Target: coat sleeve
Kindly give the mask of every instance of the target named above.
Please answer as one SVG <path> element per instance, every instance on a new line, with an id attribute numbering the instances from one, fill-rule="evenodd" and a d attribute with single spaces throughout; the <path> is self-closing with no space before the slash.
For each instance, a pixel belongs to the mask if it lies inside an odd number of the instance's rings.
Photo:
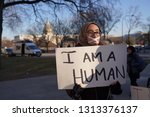
<path id="1" fill-rule="evenodd" d="M 146 64 L 146 62 L 138 55 L 136 53 L 133 57 L 133 59 L 131 63 L 131 68 L 133 73 L 139 73 L 140 72 L 145 68 Z"/>

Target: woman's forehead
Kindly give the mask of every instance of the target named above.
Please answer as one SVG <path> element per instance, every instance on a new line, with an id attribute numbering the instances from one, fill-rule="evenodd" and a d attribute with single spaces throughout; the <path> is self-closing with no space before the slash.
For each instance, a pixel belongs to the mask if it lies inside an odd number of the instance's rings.
<path id="1" fill-rule="evenodd" d="M 90 24 L 87 28 L 87 30 L 100 30 L 98 26 L 95 24 Z"/>

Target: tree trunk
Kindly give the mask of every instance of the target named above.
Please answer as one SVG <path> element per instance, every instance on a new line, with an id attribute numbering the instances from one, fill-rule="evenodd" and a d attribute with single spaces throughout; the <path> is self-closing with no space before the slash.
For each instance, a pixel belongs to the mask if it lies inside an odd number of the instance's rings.
<path id="1" fill-rule="evenodd" d="M 2 44 L 2 37 L 3 25 L 2 27 L 3 23 L 3 10 L 4 0 L 1 0 L 0 3 L 0 70 L 2 67 L 2 55 L 1 57 L 2 50 L 1 52 Z"/>

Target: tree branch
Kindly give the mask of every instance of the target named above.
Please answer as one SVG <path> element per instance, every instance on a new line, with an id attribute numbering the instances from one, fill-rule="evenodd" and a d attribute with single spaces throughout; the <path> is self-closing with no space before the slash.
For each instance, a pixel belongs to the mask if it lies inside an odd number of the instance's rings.
<path id="1" fill-rule="evenodd" d="M 54 4 L 65 5 L 65 4 L 60 2 L 56 2 L 53 0 L 37 0 L 27 1 L 21 0 L 19 1 L 14 1 L 7 3 L 4 4 L 3 8 L 7 8 L 8 7 L 17 5 L 22 4 L 35 4 L 41 2 L 45 3 L 48 2 L 46 3 L 50 2 Z"/>
<path id="2" fill-rule="evenodd" d="M 14 6 L 20 4 L 33 4 L 38 3 L 44 0 L 40 0 L 28 1 L 21 0 L 19 1 L 15 1 L 9 2 L 4 4 L 3 8 L 8 8 L 6 7 Z"/>
<path id="3" fill-rule="evenodd" d="M 76 8 L 78 12 L 79 11 L 78 7 L 80 6 L 77 6 L 77 5 L 74 1 L 70 0 L 64 0 L 64 1 L 72 3 Z"/>

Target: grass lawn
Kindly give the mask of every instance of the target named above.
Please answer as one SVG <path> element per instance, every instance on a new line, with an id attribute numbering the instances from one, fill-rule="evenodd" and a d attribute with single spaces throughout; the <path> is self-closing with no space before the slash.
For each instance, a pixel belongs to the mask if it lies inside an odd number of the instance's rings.
<path id="1" fill-rule="evenodd" d="M 6 57 L 2 57 L 2 68 L 0 70 L 0 81 L 13 80 L 18 79 L 29 78 L 39 76 L 49 75 L 56 74 L 56 64 L 55 57 Z M 150 63 L 150 61 L 147 62 Z"/>
<path id="2" fill-rule="evenodd" d="M 26 78 L 34 77 L 38 76 L 49 75 L 56 74 L 56 64 L 55 57 L 24 57 L 3 57 L 2 60 L 2 68 L 0 70 L 0 81 L 12 80 Z"/>

